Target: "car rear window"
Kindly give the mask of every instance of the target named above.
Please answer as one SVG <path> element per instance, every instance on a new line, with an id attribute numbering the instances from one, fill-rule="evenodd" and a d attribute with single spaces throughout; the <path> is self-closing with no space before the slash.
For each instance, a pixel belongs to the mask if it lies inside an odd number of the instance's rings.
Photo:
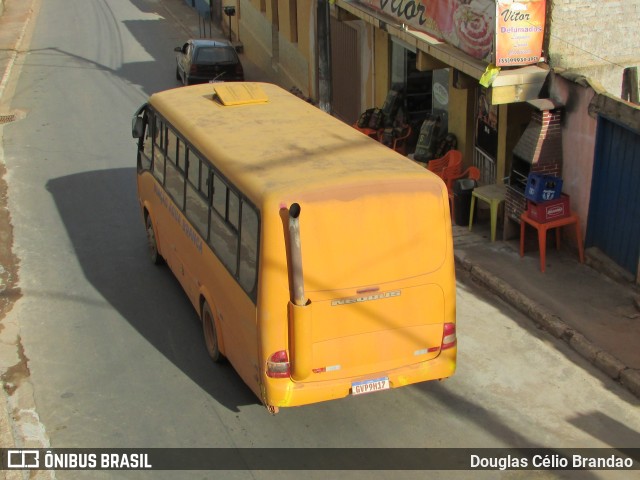
<path id="1" fill-rule="evenodd" d="M 203 64 L 209 64 L 229 62 L 234 62 L 236 59 L 235 54 L 232 48 L 222 47 L 205 47 L 197 49 L 196 58 L 196 62 Z"/>

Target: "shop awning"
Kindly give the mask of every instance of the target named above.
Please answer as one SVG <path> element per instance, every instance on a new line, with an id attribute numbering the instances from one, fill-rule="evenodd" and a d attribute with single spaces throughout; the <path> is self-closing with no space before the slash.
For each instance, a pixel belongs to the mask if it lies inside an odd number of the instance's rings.
<path id="1" fill-rule="evenodd" d="M 440 41 L 424 33 L 412 30 L 388 17 L 361 4 L 346 0 L 334 0 L 339 20 L 349 20 L 360 19 L 386 32 L 416 50 L 418 54 L 418 68 L 422 64 L 424 69 L 431 69 L 451 67 L 476 80 L 481 78 L 488 66 L 486 62 L 473 58 L 460 50 L 446 43 Z M 494 105 L 528 101 L 538 99 L 549 70 L 535 65 L 508 69 L 502 69 L 494 80 L 489 90 L 491 101 Z"/>

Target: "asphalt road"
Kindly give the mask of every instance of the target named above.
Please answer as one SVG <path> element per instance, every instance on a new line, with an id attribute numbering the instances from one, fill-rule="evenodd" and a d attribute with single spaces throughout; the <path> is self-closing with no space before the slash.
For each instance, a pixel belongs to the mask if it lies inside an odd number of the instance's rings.
<path id="1" fill-rule="evenodd" d="M 627 392 L 593 368 L 561 342 L 536 329 L 519 314 L 460 278 L 458 293 L 459 366 L 456 375 L 443 383 L 431 382 L 395 390 L 286 410 L 271 417 L 229 365 L 214 365 L 208 361 L 197 316 L 169 269 L 152 266 L 147 257 L 144 229 L 137 206 L 135 187 L 135 144 L 130 135 L 132 113 L 152 92 L 176 86 L 173 47 L 184 41 L 183 31 L 158 0 L 49 0 L 42 3 L 27 53 L 18 57 L 10 104 L 25 113 L 24 118 L 3 127 L 0 160 L 4 159 L 22 295 L 4 321 L 17 327 L 28 377 L 15 394 L 31 400 L 37 424 L 18 424 L 17 432 L 27 440 L 54 447 L 516 447 L 627 447 L 640 445 L 640 413 L 630 405 Z M 126 478 L 299 478 L 300 472 L 234 472 L 128 473 Z M 630 478 L 625 472 L 501 472 L 500 478 Z M 429 478 L 496 478 L 497 472 L 430 472 Z M 119 473 L 58 471 L 55 478 L 121 478 Z M 339 475 L 348 478 L 387 478 L 393 473 L 358 471 Z M 394 472 L 394 478 L 427 478 L 426 472 Z M 310 472 L 308 478 L 327 478 L 327 472 Z"/>

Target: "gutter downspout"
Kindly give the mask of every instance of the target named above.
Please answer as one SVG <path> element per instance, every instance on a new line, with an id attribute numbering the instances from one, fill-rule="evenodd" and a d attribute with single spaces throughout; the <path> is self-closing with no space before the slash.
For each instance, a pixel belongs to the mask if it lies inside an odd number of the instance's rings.
<path id="1" fill-rule="evenodd" d="M 320 109 L 327 113 L 331 114 L 332 106 L 331 63 L 330 15 L 329 4 L 329 0 L 317 0 L 317 34 L 318 56 L 318 105 Z"/>

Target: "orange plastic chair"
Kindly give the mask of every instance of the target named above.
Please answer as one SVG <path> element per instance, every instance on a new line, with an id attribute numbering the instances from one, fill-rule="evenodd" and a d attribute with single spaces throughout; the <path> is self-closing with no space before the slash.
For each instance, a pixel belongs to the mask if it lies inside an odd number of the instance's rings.
<path id="1" fill-rule="evenodd" d="M 412 132 L 411 126 L 405 124 L 402 128 L 402 132 L 399 136 L 392 139 L 390 144 L 383 141 L 384 129 L 380 130 L 378 133 L 378 141 L 379 141 L 395 151 L 402 154 L 402 155 L 406 155 L 406 146 L 407 140 L 410 136 Z"/>
<path id="2" fill-rule="evenodd" d="M 453 185 L 455 180 L 462 179 L 466 178 L 476 180 L 474 181 L 479 181 L 480 177 L 480 170 L 474 166 L 470 166 L 463 173 L 454 174 L 450 171 L 445 171 L 443 178 L 445 182 L 450 193 L 453 191 Z"/>
<path id="3" fill-rule="evenodd" d="M 466 178 L 474 180 L 478 182 L 480 178 L 480 170 L 476 167 L 470 165 L 464 172 L 456 174 L 451 171 L 449 166 L 444 172 L 443 179 L 447 185 L 449 202 L 450 204 L 450 210 L 453 219 L 454 213 L 454 200 L 453 202 L 454 194 L 453 189 L 454 181 L 460 179 Z"/>
<path id="4" fill-rule="evenodd" d="M 442 158 L 430 160 L 427 165 L 428 170 L 443 178 L 445 169 L 451 167 L 448 171 L 448 175 L 458 174 L 461 172 L 462 166 L 462 152 L 455 150 L 449 150 Z"/>
<path id="5" fill-rule="evenodd" d="M 376 140 L 378 140 L 379 134 L 380 134 L 380 130 L 375 129 L 358 127 L 355 123 L 352 127 L 364 134 Z"/>

